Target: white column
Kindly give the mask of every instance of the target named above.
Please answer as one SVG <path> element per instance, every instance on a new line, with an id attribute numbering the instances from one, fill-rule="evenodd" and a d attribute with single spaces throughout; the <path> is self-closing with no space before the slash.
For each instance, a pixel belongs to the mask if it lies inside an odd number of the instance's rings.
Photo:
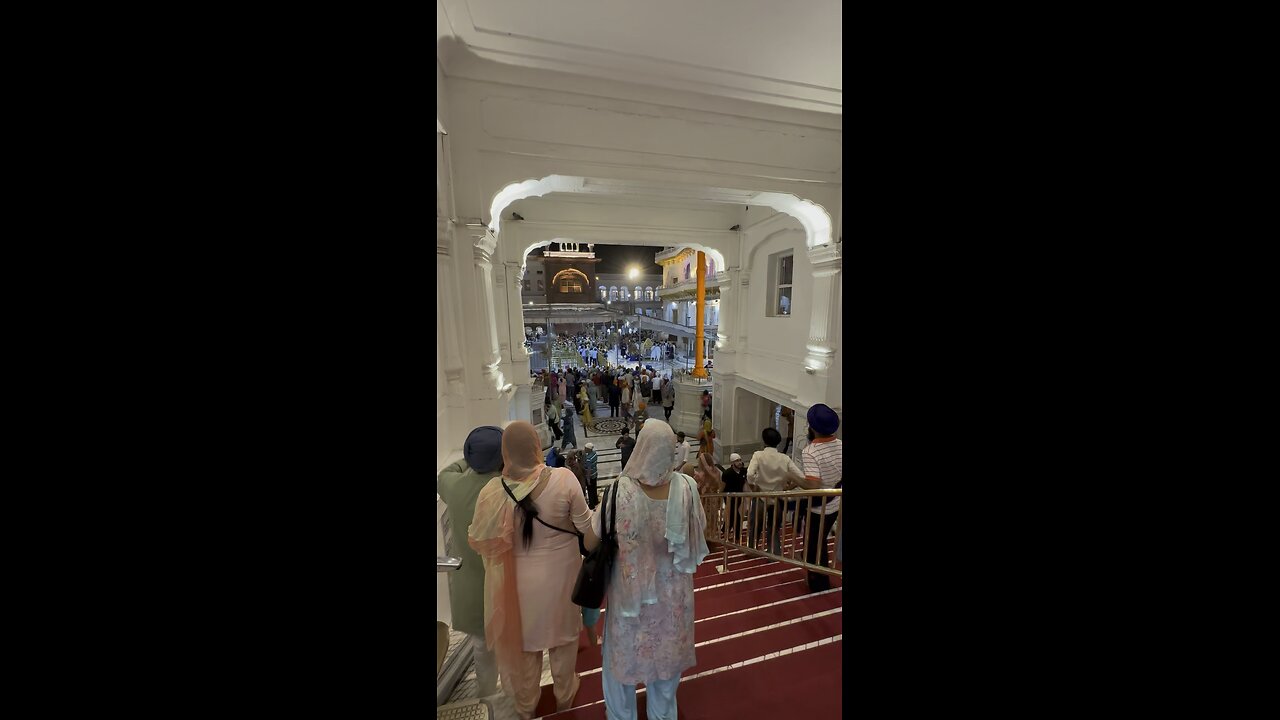
<path id="1" fill-rule="evenodd" d="M 438 361 L 441 366 L 437 374 L 437 444 L 437 467 L 442 467 L 452 453 L 460 451 L 465 438 L 463 431 L 469 423 L 466 395 L 464 360 L 462 352 L 464 335 L 459 323 L 455 260 L 451 252 L 454 239 L 453 223 L 446 218 L 437 216 L 437 273 L 436 296 Z"/>
<path id="2" fill-rule="evenodd" d="M 497 245 L 497 238 L 486 228 L 483 234 L 473 234 L 473 281 L 468 289 L 471 307 L 466 308 L 468 349 L 471 366 L 474 370 L 476 379 L 473 387 L 469 387 L 469 399 L 473 424 L 501 424 L 508 415 L 507 405 L 514 395 L 514 386 L 507 381 L 500 369 L 501 359 L 498 337 L 497 318 L 494 307 L 495 289 L 494 267 L 492 262 Z"/>
<path id="3" fill-rule="evenodd" d="M 841 253 L 837 244 L 808 249 L 808 254 L 812 269 L 811 293 L 812 310 L 804 364 L 797 385 L 797 401 L 806 406 L 824 403 L 839 411 L 840 396 L 832 394 L 832 376 L 840 373 L 835 357 L 839 341 Z M 833 388 L 838 390 L 840 386 L 838 379 Z"/>
<path id="4" fill-rule="evenodd" d="M 513 374 L 519 371 L 521 363 L 525 365 L 524 370 L 527 377 L 528 353 L 524 349 L 523 312 L 521 293 L 525 269 L 519 261 L 508 261 L 503 263 L 505 274 L 504 292 L 499 292 L 499 299 L 503 301 L 507 309 L 507 321 L 504 333 L 506 337 L 504 353 L 504 361 L 511 364 Z M 531 381 L 526 377 L 513 376 L 510 380 L 518 385 L 527 384 Z"/>
<path id="5" fill-rule="evenodd" d="M 447 385 L 446 393 L 451 407 L 465 407 L 464 368 L 464 358 L 462 352 L 464 341 L 464 334 L 460 325 L 460 317 L 456 280 L 458 276 L 451 252 L 455 228 L 453 222 L 445 218 L 437 217 L 437 341 L 443 346 L 444 369 Z"/>

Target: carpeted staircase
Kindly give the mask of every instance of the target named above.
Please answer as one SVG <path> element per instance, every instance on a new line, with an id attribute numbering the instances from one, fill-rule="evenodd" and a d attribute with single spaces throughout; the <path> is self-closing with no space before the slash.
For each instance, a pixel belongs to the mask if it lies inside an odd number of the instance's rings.
<path id="1" fill-rule="evenodd" d="M 714 545 L 695 575 L 695 635 L 697 664 L 684 672 L 677 696 L 680 718 L 754 718 L 773 717 L 839 718 L 841 713 L 842 579 L 832 577 L 832 589 L 818 594 L 809 593 L 804 570 L 764 558 L 751 558 L 731 549 L 726 573 L 719 570 L 724 555 Z M 562 720 L 603 720 L 605 713 L 600 677 L 601 647 L 591 647 L 579 652 L 577 668 L 582 684 L 571 709 L 556 714 L 552 685 L 546 685 L 535 715 Z M 645 715 L 645 702 L 642 684 L 638 702 L 640 717 Z M 829 539 L 830 551 L 834 553 L 834 541 Z"/>

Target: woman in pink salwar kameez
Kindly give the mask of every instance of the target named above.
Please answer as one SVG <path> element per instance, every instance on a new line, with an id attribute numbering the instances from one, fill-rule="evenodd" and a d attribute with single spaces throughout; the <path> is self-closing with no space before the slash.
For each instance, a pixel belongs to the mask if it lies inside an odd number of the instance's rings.
<path id="1" fill-rule="evenodd" d="M 542 652 L 549 651 L 557 710 L 569 708 L 581 682 L 576 674 L 577 642 L 582 624 L 581 609 L 570 600 L 582 561 L 576 536 L 570 532 L 573 527 L 585 534 L 584 543 L 589 550 L 599 544 L 579 482 L 569 469 L 545 467 L 539 438 L 533 426 L 523 421 L 511 423 L 502 434 L 503 476 L 491 479 L 478 496 L 473 522 L 468 531 L 470 544 L 485 562 L 485 632 L 487 645 L 494 649 L 504 691 L 513 699 L 518 716 L 531 718 L 541 695 Z M 537 518 L 566 532 L 555 531 L 538 522 Z"/>

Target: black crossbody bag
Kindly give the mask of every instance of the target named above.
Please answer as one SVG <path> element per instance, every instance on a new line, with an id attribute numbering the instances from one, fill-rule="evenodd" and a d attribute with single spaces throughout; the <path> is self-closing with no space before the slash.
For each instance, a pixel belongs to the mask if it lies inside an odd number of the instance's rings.
<path id="1" fill-rule="evenodd" d="M 601 522 L 602 535 L 599 545 L 584 558 L 580 572 L 572 594 L 572 601 L 581 607 L 598 609 L 603 606 L 605 597 L 618 551 L 616 536 L 616 511 L 618 484 L 616 479 L 603 499 Z M 608 513 L 612 509 L 612 516 Z"/>

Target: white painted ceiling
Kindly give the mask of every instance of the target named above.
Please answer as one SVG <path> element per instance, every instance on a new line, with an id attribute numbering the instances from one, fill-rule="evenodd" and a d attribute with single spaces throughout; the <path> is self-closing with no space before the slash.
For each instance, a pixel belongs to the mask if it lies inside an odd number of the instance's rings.
<path id="1" fill-rule="evenodd" d="M 437 40 L 456 38 L 478 57 L 506 64 L 531 67 L 838 114 L 842 107 L 842 10 L 840 0 L 437 0 Z M 438 52 L 447 74 L 451 58 Z"/>

